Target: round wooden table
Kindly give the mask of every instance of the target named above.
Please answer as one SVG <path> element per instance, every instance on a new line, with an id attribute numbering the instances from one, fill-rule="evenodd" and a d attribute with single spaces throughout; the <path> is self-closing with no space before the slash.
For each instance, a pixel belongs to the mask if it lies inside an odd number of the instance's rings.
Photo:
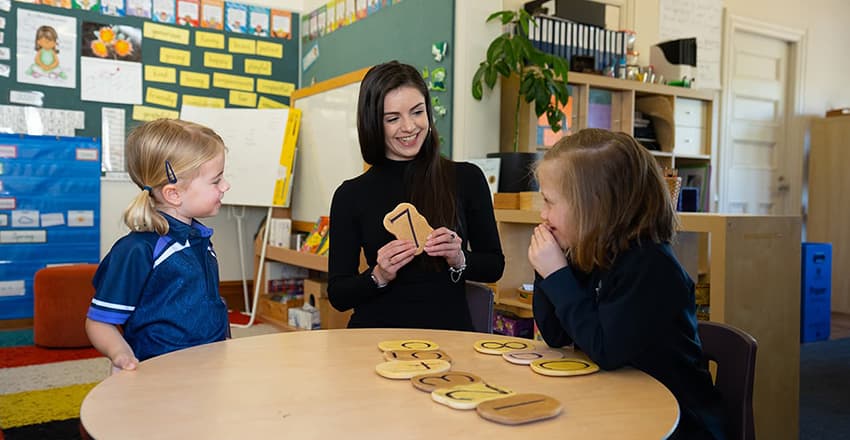
<path id="1" fill-rule="evenodd" d="M 662 439 L 669 435 L 678 423 L 678 405 L 672 394 L 655 379 L 633 368 L 573 377 L 548 377 L 537 374 L 528 367 L 509 363 L 500 356 L 481 354 L 472 349 L 475 341 L 499 336 L 466 332 L 400 329 L 353 329 L 292 332 L 242 338 L 182 350 L 142 362 L 136 371 L 114 374 L 95 387 L 82 403 L 81 418 L 86 431 L 99 440 L 122 439 L 254 438 L 339 439 L 434 439 L 447 438 L 470 439 L 520 438 L 619 439 Z M 429 394 L 415 389 L 408 380 L 390 380 L 377 375 L 374 367 L 385 360 L 376 345 L 383 340 L 423 339 L 435 342 L 454 359 L 452 369 L 474 373 L 487 382 L 520 392 L 543 393 L 561 401 L 565 410 L 554 419 L 517 426 L 500 425 L 480 418 L 475 411 L 455 410 L 433 401 Z"/>

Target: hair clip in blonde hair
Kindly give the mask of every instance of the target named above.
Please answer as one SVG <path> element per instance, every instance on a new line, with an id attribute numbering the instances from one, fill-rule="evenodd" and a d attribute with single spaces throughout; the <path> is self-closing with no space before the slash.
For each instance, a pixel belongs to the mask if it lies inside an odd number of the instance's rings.
<path id="1" fill-rule="evenodd" d="M 169 161 L 165 159 L 165 167 L 166 171 L 167 179 L 169 183 L 173 184 L 177 183 L 177 177 Z"/>

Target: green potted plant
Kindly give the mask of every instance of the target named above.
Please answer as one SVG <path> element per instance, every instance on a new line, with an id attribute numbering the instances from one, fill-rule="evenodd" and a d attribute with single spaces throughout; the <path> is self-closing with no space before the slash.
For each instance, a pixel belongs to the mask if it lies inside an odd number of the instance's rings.
<path id="1" fill-rule="evenodd" d="M 522 101 L 532 105 L 538 118 L 545 114 L 552 131 L 559 132 L 564 115 L 560 108 L 568 103 L 569 96 L 567 84 L 568 64 L 566 60 L 534 48 L 529 38 L 529 28 L 535 24 L 531 15 L 522 8 L 517 11 L 505 10 L 496 12 L 487 17 L 487 22 L 498 19 L 508 29 L 489 44 L 485 60 L 481 62 L 472 80 L 472 95 L 477 101 L 483 97 L 483 85 L 492 90 L 500 76 L 505 79 L 518 78 L 519 86 L 514 105 L 512 148 L 501 148 L 502 152 L 487 155 L 501 158 L 499 192 L 517 192 L 537 189 L 529 168 L 540 156 L 535 152 L 520 152 L 519 137 L 520 118 Z"/>

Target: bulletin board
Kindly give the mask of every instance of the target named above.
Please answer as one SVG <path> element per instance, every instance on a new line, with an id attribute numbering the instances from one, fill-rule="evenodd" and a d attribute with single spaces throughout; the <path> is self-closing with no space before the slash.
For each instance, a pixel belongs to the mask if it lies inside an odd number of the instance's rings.
<path id="1" fill-rule="evenodd" d="M 432 104 L 446 111 L 441 114 L 435 111 L 436 125 L 441 137 L 441 152 L 451 159 L 452 119 L 452 108 L 454 87 L 468 88 L 469 84 L 455 84 L 453 74 L 454 0 L 438 0 L 416 1 L 373 2 L 384 5 L 375 11 L 333 31 L 312 32 L 311 23 L 328 22 L 324 19 L 315 19 L 314 15 L 325 12 L 324 6 L 314 11 L 302 15 L 302 85 L 306 87 L 341 76 L 354 71 L 392 60 L 410 64 L 429 74 L 426 82 L 434 83 L 432 73 L 437 69 L 444 69 L 446 76 L 439 86 L 442 90 L 431 89 Z M 448 43 L 446 54 L 440 61 L 435 60 L 431 45 L 442 42 Z"/>
<path id="2" fill-rule="evenodd" d="M 7 135 L 0 134 L 0 225 L 0 254 L 6 262 L 0 265 L 0 319 L 25 319 L 33 316 L 33 279 L 35 272 L 49 265 L 77 263 L 98 263 L 100 250 L 100 180 L 99 143 L 91 138 L 72 137 Z"/>
<path id="3" fill-rule="evenodd" d="M 299 21 L 297 13 L 291 15 L 291 38 L 270 38 L 211 29 L 155 23 L 148 19 L 138 17 L 105 15 L 98 12 L 13 2 L 10 11 L 0 13 L 5 19 L 5 41 L 0 46 L 10 48 L 12 59 L 0 63 L 11 65 L 9 77 L 0 77 L 0 107 L 19 104 L 9 102 L 15 92 L 37 92 L 43 94 L 43 109 L 62 109 L 82 112 L 84 122 L 75 135 L 91 137 L 102 137 L 102 109 L 123 109 L 125 125 L 128 130 L 145 120 L 177 115 L 183 103 L 199 106 L 237 108 L 283 108 L 289 104 L 289 95 L 298 83 L 298 55 Z M 68 87 L 53 87 L 33 81 L 19 82 L 17 59 L 20 54 L 28 62 L 36 57 L 35 45 L 36 34 L 18 39 L 19 15 L 29 19 L 44 13 L 57 20 L 69 19 L 73 24 L 71 39 L 60 31 L 58 38 L 59 58 L 68 57 L 69 52 L 76 55 L 64 70 L 66 75 L 75 74 Z M 142 87 L 127 87 L 126 82 L 110 81 L 111 66 L 88 71 L 100 74 L 96 79 L 87 74 L 81 63 L 93 60 L 101 62 L 118 59 L 137 62 L 142 70 Z M 102 35 L 100 25 L 111 25 L 115 32 L 130 35 L 140 34 L 141 51 L 117 56 L 113 47 L 105 48 L 96 43 Z M 128 95 L 139 94 L 141 105 L 80 100 L 83 90 L 99 99 L 128 99 Z M 106 60 L 91 56 L 93 52 L 109 49 Z M 0 111 L 0 127 L 4 124 Z"/>

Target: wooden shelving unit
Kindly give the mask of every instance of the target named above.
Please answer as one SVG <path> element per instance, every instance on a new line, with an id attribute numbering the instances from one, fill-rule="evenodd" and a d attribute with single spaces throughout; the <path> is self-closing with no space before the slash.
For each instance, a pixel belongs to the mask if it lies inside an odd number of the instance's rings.
<path id="1" fill-rule="evenodd" d="M 309 269 L 311 283 L 305 282 L 305 301 L 310 301 L 311 296 L 315 307 L 319 310 L 323 328 L 338 328 L 345 325 L 351 312 L 338 312 L 329 304 L 326 293 L 326 289 L 321 289 L 326 283 L 328 268 L 328 257 L 301 252 L 291 249 L 266 245 L 265 259 L 261 260 L 263 230 L 257 234 L 254 244 L 254 274 L 256 275 L 261 264 L 267 261 L 275 261 Z M 288 320 L 288 310 L 290 306 L 297 307 L 302 303 L 287 304 L 271 300 L 266 288 L 267 284 L 265 270 L 261 280 L 261 293 L 258 306 L 257 315 L 262 321 L 272 324 L 284 331 L 303 330 L 289 325 Z M 312 224 L 303 222 L 293 222 L 292 232 L 309 232 L 312 228 Z M 287 218 L 290 214 L 289 209 L 275 208 L 272 217 L 281 218 Z M 308 293 L 308 286 L 316 288 Z"/>
<path id="2" fill-rule="evenodd" d="M 657 138 L 661 146 L 661 150 L 651 152 L 661 167 L 674 168 L 680 165 L 713 165 L 716 134 L 716 91 L 676 87 L 625 80 L 589 74 L 569 72 L 568 83 L 571 89 L 572 111 L 567 125 L 573 130 L 591 127 L 620 131 L 634 135 L 635 111 L 655 111 L 665 124 L 655 124 Z M 503 152 L 512 151 L 515 124 L 514 111 L 519 85 L 518 78 L 502 79 L 500 143 Z M 519 130 L 519 152 L 529 152 L 543 150 L 549 146 L 539 144 L 537 131 L 538 121 L 530 105 L 522 101 L 520 107 Z"/>
<path id="3" fill-rule="evenodd" d="M 758 438 L 787 438 L 787 433 L 798 433 L 800 296 L 800 252 L 801 218 L 794 216 L 758 216 L 705 213 L 679 213 L 681 223 L 680 231 L 698 234 L 702 239 L 687 243 L 697 248 L 691 250 L 699 254 L 700 266 L 710 283 L 710 320 L 727 323 L 745 330 L 757 339 L 759 346 L 757 358 L 754 400 Z M 541 221 L 538 211 L 496 209 L 495 213 L 506 263 L 504 275 L 495 285 L 495 302 L 502 308 L 524 311 L 532 317 L 532 306 L 516 299 L 518 287 L 533 280 L 533 269 L 527 259 L 527 252 L 533 228 Z"/>

